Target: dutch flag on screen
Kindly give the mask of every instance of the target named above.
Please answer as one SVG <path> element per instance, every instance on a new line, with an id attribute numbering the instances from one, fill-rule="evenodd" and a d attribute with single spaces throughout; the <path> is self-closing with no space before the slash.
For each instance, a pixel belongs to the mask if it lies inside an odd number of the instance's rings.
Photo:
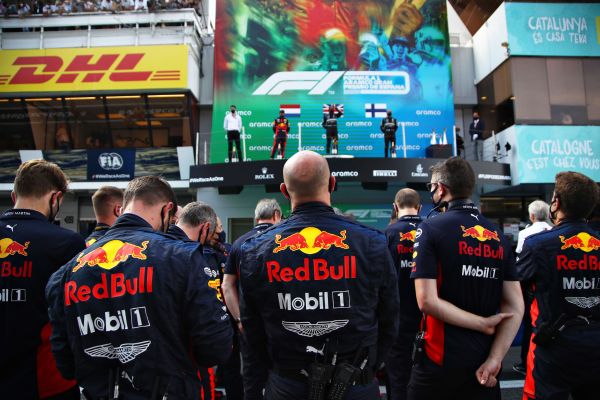
<path id="1" fill-rule="evenodd" d="M 281 104 L 280 106 L 280 110 L 282 110 L 285 112 L 285 116 L 288 117 L 300 117 L 301 115 L 301 108 L 299 104 Z"/>
<path id="2" fill-rule="evenodd" d="M 372 103 L 369 103 L 365 104 L 365 118 L 384 118 L 388 115 L 386 114 L 387 108 L 387 104 L 382 104 L 380 103 L 376 104 Z"/>

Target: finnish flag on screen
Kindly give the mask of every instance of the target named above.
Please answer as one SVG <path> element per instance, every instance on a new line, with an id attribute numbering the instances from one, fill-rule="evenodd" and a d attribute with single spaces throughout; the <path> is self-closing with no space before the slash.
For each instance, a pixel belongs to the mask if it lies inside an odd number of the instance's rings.
<path id="1" fill-rule="evenodd" d="M 365 118 L 384 118 L 388 115 L 386 114 L 387 108 L 387 104 L 381 103 L 373 104 L 375 103 L 368 103 L 366 104 L 365 105 Z"/>

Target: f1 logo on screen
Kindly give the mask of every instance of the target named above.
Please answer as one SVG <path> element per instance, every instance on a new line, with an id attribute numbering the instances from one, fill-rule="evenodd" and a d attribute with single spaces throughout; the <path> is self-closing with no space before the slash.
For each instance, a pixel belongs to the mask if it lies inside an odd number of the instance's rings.
<path id="1" fill-rule="evenodd" d="M 284 91 L 295 90 L 309 91 L 308 95 L 324 95 L 343 75 L 344 79 L 344 93 L 369 94 L 391 94 L 404 95 L 410 93 L 410 76 L 404 71 L 287 71 L 274 73 L 254 91 L 252 95 L 281 95 Z M 390 87 L 386 85 L 375 85 L 373 83 L 391 81 L 398 83 Z M 370 84 L 365 87 L 363 83 Z"/>

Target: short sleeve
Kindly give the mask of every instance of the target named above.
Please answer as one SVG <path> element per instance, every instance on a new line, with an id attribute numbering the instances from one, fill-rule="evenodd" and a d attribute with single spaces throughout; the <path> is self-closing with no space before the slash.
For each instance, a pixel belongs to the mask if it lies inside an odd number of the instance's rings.
<path id="1" fill-rule="evenodd" d="M 534 276 L 536 272 L 535 257 L 535 250 L 533 246 L 531 246 L 531 241 L 528 237 L 524 243 L 522 251 L 519 254 L 516 261 L 516 270 L 519 280 L 524 281 L 530 280 Z"/>

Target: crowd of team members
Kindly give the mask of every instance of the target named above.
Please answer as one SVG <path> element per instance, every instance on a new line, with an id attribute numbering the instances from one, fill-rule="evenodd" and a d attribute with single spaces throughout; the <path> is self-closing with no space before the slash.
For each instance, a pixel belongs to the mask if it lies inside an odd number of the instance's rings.
<path id="1" fill-rule="evenodd" d="M 14 208 L 0 215 L 0 317 L 3 321 L 0 393 L 10 399 L 80 399 L 80 387 L 86 399 L 211 399 L 214 395 L 214 368 L 217 364 L 228 399 L 348 399 L 379 399 L 377 372 L 384 368 L 389 399 L 500 399 L 498 379 L 503 359 L 518 331 L 524 312 L 530 313 L 533 333 L 528 351 L 524 399 L 595 399 L 594 379 L 600 370 L 600 267 L 600 242 L 597 222 L 587 221 L 600 199 L 598 186 L 586 176 L 572 172 L 558 173 L 550 210 L 555 227 L 530 236 L 520 246 L 516 263 L 509 243 L 498 227 L 484 217 L 470 199 L 476 177 L 468 161 L 454 157 L 432 167 L 429 188 L 436 214 L 422 220 L 420 195 L 412 189 L 401 189 L 393 200 L 396 218 L 383 233 L 355 222 L 331 208 L 331 195 L 336 185 L 324 158 L 306 150 L 291 157 L 284 166 L 281 192 L 291 203 L 292 215 L 284 221 L 277 200 L 263 199 L 255 206 L 255 227 L 229 246 L 216 212 L 206 203 L 193 202 L 181 207 L 168 183 L 157 176 L 136 177 L 124 191 L 114 187 L 102 187 L 91 197 L 98 225 L 84 243 L 82 236 L 53 224 L 67 189 L 67 178 L 57 165 L 41 160 L 27 161 L 18 169 L 13 192 Z M 525 310 L 522 293 L 532 293 Z"/>

